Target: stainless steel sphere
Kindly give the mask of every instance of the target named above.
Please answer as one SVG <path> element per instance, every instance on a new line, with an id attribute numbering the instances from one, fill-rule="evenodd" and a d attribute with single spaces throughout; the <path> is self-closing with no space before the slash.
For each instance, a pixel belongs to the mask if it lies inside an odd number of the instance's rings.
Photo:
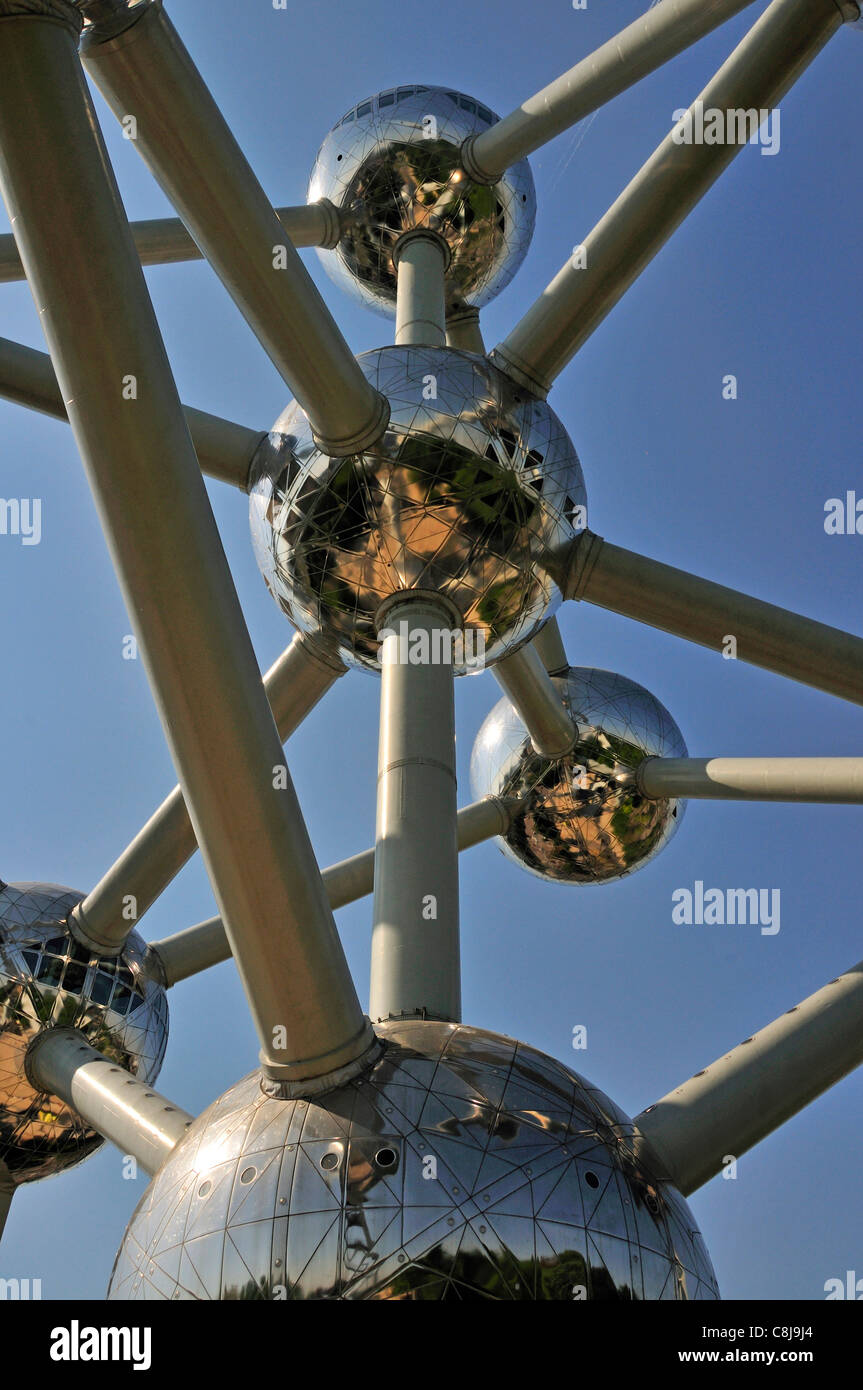
<path id="1" fill-rule="evenodd" d="M 570 668 L 566 675 L 552 678 L 580 733 L 574 749 L 563 758 L 551 760 L 536 754 L 524 724 L 506 697 L 498 702 L 481 726 L 471 757 L 471 785 L 476 799 L 490 794 L 522 801 L 507 834 L 498 841 L 505 854 L 544 879 L 565 883 L 592 884 L 616 880 L 647 863 L 672 838 L 682 818 L 685 802 L 673 799 L 649 800 L 639 794 L 633 775 L 639 763 L 647 756 L 687 757 L 681 733 L 665 708 L 644 687 L 618 674 L 589 668 Z"/>
<path id="2" fill-rule="evenodd" d="M 145 944 L 134 932 L 118 959 L 96 958 L 74 941 L 66 926 L 66 917 L 84 895 L 49 883 L 0 884 L 0 1161 L 5 1162 L 16 1184 L 59 1173 L 86 1158 L 103 1143 L 102 1136 L 91 1130 L 60 1098 L 35 1091 L 25 1073 L 24 1060 L 30 1042 L 44 1029 L 62 1025 L 80 1029 L 94 1047 L 147 1082 L 153 1081 L 159 1072 L 167 1041 L 168 1011 L 165 990 L 144 975 L 143 967 Z"/>
<path id="3" fill-rule="evenodd" d="M 534 186 L 527 160 L 520 160 L 491 187 L 470 181 L 461 165 L 461 147 L 470 135 L 484 131 L 498 119 L 487 107 L 459 93 L 440 87 L 406 86 L 382 92 L 351 109 L 330 132 L 319 151 L 310 179 L 308 201 L 328 198 L 340 211 L 345 231 L 336 249 L 318 252 L 330 277 L 367 306 L 389 314 L 394 313 L 396 281 L 392 252 L 400 235 L 421 226 L 439 232 L 450 247 L 451 261 L 447 276 L 448 308 L 483 305 L 508 284 L 524 258 L 532 236 L 536 208 Z"/>
<path id="4" fill-rule="evenodd" d="M 263 1094 L 258 1072 L 242 1080 L 199 1117 L 149 1187 L 131 1220 L 112 1273 L 108 1298 L 160 1300 L 457 1299 L 539 1300 L 606 1299 L 716 1299 L 719 1294 L 710 1261 L 689 1208 L 675 1188 L 658 1180 L 636 1154 L 634 1124 L 606 1096 L 568 1068 L 521 1043 L 481 1030 L 438 1022 L 398 1022 L 380 1026 L 383 1054 L 369 1073 L 313 1101 L 281 1100 Z"/>
<path id="5" fill-rule="evenodd" d="M 563 549 L 586 524 L 586 498 L 580 462 L 562 423 L 546 403 L 530 396 L 482 357 L 445 348 L 387 347 L 358 357 L 365 376 L 391 402 L 391 423 L 375 447 L 345 459 L 330 459 L 315 444 L 307 418 L 296 402 L 284 413 L 257 456 L 250 480 L 252 536 L 259 565 L 274 598 L 298 627 L 331 643 L 347 662 L 378 669 L 377 611 L 385 598 L 412 587 L 440 591 L 453 600 L 487 665 L 529 639 L 560 602 L 560 594 L 545 565 L 551 555 Z"/>

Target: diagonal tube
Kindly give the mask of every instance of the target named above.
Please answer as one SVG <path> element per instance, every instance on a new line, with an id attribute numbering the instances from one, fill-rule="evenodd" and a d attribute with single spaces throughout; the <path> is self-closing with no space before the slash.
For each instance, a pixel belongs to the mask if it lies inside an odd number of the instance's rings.
<path id="1" fill-rule="evenodd" d="M 5 0 L 0 15 L 0 187 L 3 193 L 125 599 L 136 629 L 156 703 L 260 1039 L 262 1064 L 269 1077 L 313 1089 L 344 1067 L 360 1069 L 376 1043 L 357 998 L 292 783 L 283 767 L 283 753 L 123 209 L 76 51 L 70 20 L 78 14 L 65 0 Z M 56 239 L 54 210 L 58 203 L 65 208 L 64 237 Z M 123 394 L 124 378 L 138 383 L 134 399 Z"/>
<path id="2" fill-rule="evenodd" d="M 701 578 L 610 543 L 587 530 L 572 544 L 569 573 L 561 578 L 561 588 L 566 598 L 583 600 L 718 651 L 731 652 L 737 658 L 858 704 L 863 704 L 863 642 L 861 638 Z"/>
<path id="3" fill-rule="evenodd" d="M 550 675 L 564 674 L 569 668 L 569 663 L 556 617 L 550 617 L 533 639 L 531 644 Z"/>
<path id="4" fill-rule="evenodd" d="M 533 391 L 545 396 L 556 378 L 741 149 L 735 118 L 734 139 L 719 144 L 680 143 L 689 130 L 694 133 L 704 112 L 757 112 L 774 108 L 843 22 L 838 0 L 774 0 L 680 122 L 674 128 L 547 288 L 490 356 L 498 366 Z"/>
<path id="5" fill-rule="evenodd" d="M 231 949 L 221 918 L 215 917 L 148 945 L 147 959 L 151 974 L 167 987 L 231 958 Z M 374 883 L 375 849 L 371 848 L 323 870 L 322 876 L 331 908 L 336 909 L 372 893 Z M 457 848 L 462 851 L 495 836 L 504 835 L 510 825 L 512 804 L 498 798 L 490 797 L 460 809 L 457 816 Z"/>
<path id="6" fill-rule="evenodd" d="M 479 182 L 495 183 L 506 169 L 589 115 L 751 4 L 753 0 L 664 0 L 635 21 L 496 124 L 467 142 L 462 157 L 467 172 Z"/>
<path id="7" fill-rule="evenodd" d="M 61 1026 L 46 1029 L 37 1035 L 29 1047 L 25 1060 L 28 1078 L 36 1089 L 61 1098 L 94 1130 L 105 1137 L 124 1153 L 133 1156 L 148 1175 L 154 1175 L 186 1134 L 194 1118 L 92 1047 L 83 1032 L 71 1027 Z"/>
<path id="8" fill-rule="evenodd" d="M 571 751 L 577 738 L 577 730 L 564 705 L 538 650 L 532 642 L 494 664 L 493 671 L 497 681 L 524 723 L 536 752 L 544 758 L 561 758 Z"/>
<path id="9" fill-rule="evenodd" d="M 320 447 L 331 456 L 348 455 L 371 445 L 380 437 L 388 421 L 389 405 L 367 381 L 160 2 L 133 6 L 126 14 L 126 26 L 119 34 L 114 23 L 105 31 L 98 22 L 86 29 L 81 50 L 85 66 L 119 120 L 134 121 L 134 144 L 176 208 L 192 236 L 224 284 L 310 420 Z"/>
<path id="10" fill-rule="evenodd" d="M 699 798 L 750 801 L 771 801 L 839 804 L 863 804 L 863 757 L 744 757 L 739 758 L 648 758 L 639 764 L 636 775 L 638 790 L 649 799 L 680 798 Z"/>
<path id="11" fill-rule="evenodd" d="M 687 1196 L 720 1171 L 729 1157 L 738 1158 L 863 1062 L 863 962 L 858 963 L 635 1117 L 634 1122 L 659 1170 Z"/>
<path id="12" fill-rule="evenodd" d="M 195 831 L 180 785 L 176 787 L 85 899 L 74 910 L 69 920 L 71 930 L 82 943 L 102 953 L 119 952 L 130 932 L 137 927 L 144 914 L 198 849 Z M 285 742 L 346 668 L 335 658 L 330 658 L 299 632 L 264 678 L 264 687 L 281 741 Z"/>
<path id="13" fill-rule="evenodd" d="M 210 476 L 245 490 L 254 455 L 267 434 L 190 407 L 184 407 L 186 420 L 202 470 Z M 29 408 L 62 420 L 69 420 L 50 355 L 0 337 L 0 396 Z"/>
<path id="14" fill-rule="evenodd" d="M 146 267 L 202 260 L 203 254 L 179 218 L 161 218 L 131 222 L 130 228 L 141 263 Z M 325 247 L 337 244 L 339 237 L 338 209 L 326 199 L 311 204 L 276 208 L 275 213 L 294 247 Z M 13 234 L 2 234 L 0 238 L 0 283 L 19 281 L 24 278 L 24 270 Z M 58 230 L 62 229 L 58 212 Z"/>

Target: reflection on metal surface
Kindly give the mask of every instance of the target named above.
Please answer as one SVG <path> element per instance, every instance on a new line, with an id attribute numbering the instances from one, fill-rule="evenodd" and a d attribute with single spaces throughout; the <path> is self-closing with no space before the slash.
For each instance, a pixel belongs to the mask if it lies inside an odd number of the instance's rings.
<path id="1" fill-rule="evenodd" d="M 144 942 L 133 932 L 119 958 L 95 958 L 69 935 L 64 919 L 84 895 L 55 885 L 25 883 L 0 886 L 0 1155 L 18 1184 L 64 1171 L 92 1153 L 104 1142 L 60 1098 L 35 1092 L 25 1073 L 24 1058 L 31 1040 L 46 1027 L 65 1026 L 80 1029 L 99 1052 L 126 1068 L 147 1084 L 158 1075 L 167 1042 L 168 1012 L 165 992 L 144 973 Z"/>
<path id="2" fill-rule="evenodd" d="M 546 403 L 527 395 L 481 357 L 444 348 L 392 347 L 365 353 L 358 360 L 369 381 L 390 400 L 390 426 L 376 447 L 346 459 L 330 459 L 316 447 L 306 416 L 294 402 L 282 416 L 255 460 L 250 478 L 252 535 L 260 568 L 274 597 L 298 628 L 333 642 L 346 662 L 378 668 L 376 614 L 385 597 L 412 587 L 438 591 L 452 599 L 463 614 L 467 630 L 481 633 L 487 665 L 528 640 L 558 605 L 561 595 L 544 567 L 549 555 L 561 553 L 585 524 L 586 498 L 580 463 L 564 427 Z"/>
<path id="3" fill-rule="evenodd" d="M 311 175 L 307 201 L 330 200 L 340 211 L 344 235 L 335 250 L 318 252 L 330 278 L 366 305 L 390 314 L 395 310 L 396 280 L 392 252 L 401 234 L 425 226 L 442 234 L 453 256 L 447 276 L 447 303 L 450 310 L 485 304 L 511 280 L 529 248 L 535 217 L 535 192 L 527 160 L 518 161 L 491 187 L 470 181 L 461 165 L 461 147 L 468 136 L 485 131 L 498 119 L 489 109 L 465 95 L 439 87 L 403 86 L 362 101 L 342 118 L 323 142 Z"/>
<path id="4" fill-rule="evenodd" d="M 587 668 L 571 668 L 566 676 L 552 678 L 580 734 L 572 751 L 558 760 L 536 754 L 525 726 L 506 697 L 499 702 L 485 720 L 475 742 L 471 764 L 471 783 L 476 799 L 489 795 L 521 799 L 522 807 L 513 814 L 509 831 L 498 841 L 506 854 L 544 879 L 567 883 L 586 884 L 614 881 L 646 863 L 671 839 L 683 815 L 685 802 L 673 799 L 649 800 L 638 792 L 634 772 L 644 757 L 686 757 L 682 736 L 666 709 L 643 686 L 615 673 Z"/>
<path id="5" fill-rule="evenodd" d="M 451 1023 L 403 1022 L 379 1026 L 384 1052 L 370 1073 L 312 1102 L 265 1097 L 256 1072 L 237 1084 L 200 1117 L 150 1186 L 131 1221 L 112 1273 L 110 1299 L 385 1299 L 430 1300 L 716 1299 L 718 1292 L 713 1270 L 691 1212 L 679 1193 L 647 1170 L 635 1153 L 633 1122 L 602 1093 L 555 1060 L 508 1038 Z"/>

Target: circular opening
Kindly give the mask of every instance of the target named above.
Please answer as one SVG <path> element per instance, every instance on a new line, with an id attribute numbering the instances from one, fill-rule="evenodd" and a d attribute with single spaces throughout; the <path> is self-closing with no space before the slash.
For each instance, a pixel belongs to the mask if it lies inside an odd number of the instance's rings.
<path id="1" fill-rule="evenodd" d="M 248 1167 L 240 1175 L 240 1182 L 246 1185 L 250 1184 L 255 1178 L 257 1175 L 257 1171 L 255 1167 Z"/>
<path id="2" fill-rule="evenodd" d="M 320 1159 L 320 1166 L 326 1170 L 333 1170 L 338 1166 L 339 1160 L 338 1154 L 334 1152 L 328 1152 Z"/>
<path id="3" fill-rule="evenodd" d="M 375 1154 L 375 1161 L 378 1166 L 382 1168 L 390 1168 L 394 1167 L 397 1161 L 397 1155 L 394 1149 L 390 1147 L 383 1147 Z"/>
<path id="4" fill-rule="evenodd" d="M 337 156 L 337 161 L 341 161 L 343 157 L 342 153 Z"/>
<path id="5" fill-rule="evenodd" d="M 599 1187 L 600 1183 L 598 1176 L 593 1171 L 588 1171 L 585 1175 L 585 1179 L 589 1187 L 595 1189 Z"/>
<path id="6" fill-rule="evenodd" d="M 205 1197 L 212 1190 L 212 1184 L 208 1179 L 201 1184 L 198 1190 L 198 1197 Z"/>

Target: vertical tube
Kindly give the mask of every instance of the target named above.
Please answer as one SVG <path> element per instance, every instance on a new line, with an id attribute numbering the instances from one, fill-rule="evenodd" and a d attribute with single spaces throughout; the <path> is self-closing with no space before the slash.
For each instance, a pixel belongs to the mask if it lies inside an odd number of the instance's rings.
<path id="1" fill-rule="evenodd" d="M 421 230 L 407 233 L 398 243 L 395 252 L 397 271 L 397 301 L 395 341 L 397 345 L 419 345 L 441 347 L 446 346 L 446 324 L 444 283 L 448 249 L 442 239 L 433 233 Z"/>
<path id="2" fill-rule="evenodd" d="M 381 609 L 382 675 L 370 1005 L 373 1020 L 413 1014 L 460 1022 L 461 1007 L 458 902 L 458 861 L 452 633 L 463 625 L 460 615 L 439 595 L 398 596 Z"/>
<path id="3" fill-rule="evenodd" d="M 485 355 L 485 346 L 480 327 L 479 310 L 475 308 L 466 308 L 448 315 L 446 322 L 446 338 L 447 346 L 453 349 L 469 352 L 479 355 Z"/>
<path id="4" fill-rule="evenodd" d="M 35 11 L 30 0 L 6 1 L 0 13 L 0 184 L 127 605 L 132 615 L 156 702 L 262 1046 L 262 1063 L 273 1078 L 311 1083 L 345 1066 L 360 1066 L 374 1039 L 356 996 L 266 696 L 137 256 L 75 49 L 76 10 L 62 0 L 43 0 Z M 54 208 L 64 207 L 63 238 L 57 239 Z"/>

